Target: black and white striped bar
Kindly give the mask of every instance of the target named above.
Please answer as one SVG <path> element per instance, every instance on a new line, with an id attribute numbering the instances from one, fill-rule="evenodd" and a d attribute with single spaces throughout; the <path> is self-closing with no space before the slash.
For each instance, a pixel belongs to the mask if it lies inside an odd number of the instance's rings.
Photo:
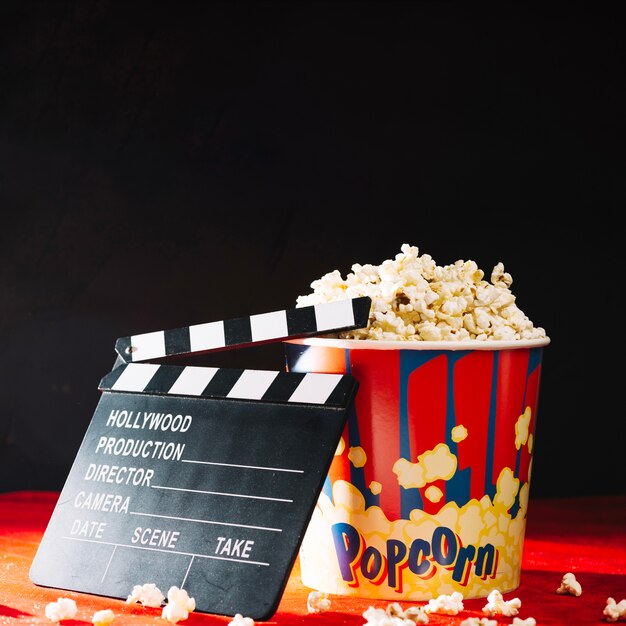
<path id="1" fill-rule="evenodd" d="M 126 363 L 143 361 L 177 355 L 214 351 L 254 344 L 295 338 L 356 328 L 362 328 L 367 326 L 371 303 L 370 297 L 362 297 L 291 309 L 276 311 L 244 317 L 206 323 L 174 329 L 146 333 L 117 339 L 115 348 L 121 359 Z"/>
<path id="2" fill-rule="evenodd" d="M 268 402 L 309 404 L 329 406 L 345 407 L 352 398 L 357 388 L 357 382 L 352 376 L 339 374 L 313 373 L 298 373 L 264 370 L 219 368 L 211 367 L 165 365 L 142 363 L 132 363 L 119 366 L 104 377 L 99 386 L 100 391 L 143 393 L 161 395 L 174 395 L 211 398 L 219 398 Z"/>

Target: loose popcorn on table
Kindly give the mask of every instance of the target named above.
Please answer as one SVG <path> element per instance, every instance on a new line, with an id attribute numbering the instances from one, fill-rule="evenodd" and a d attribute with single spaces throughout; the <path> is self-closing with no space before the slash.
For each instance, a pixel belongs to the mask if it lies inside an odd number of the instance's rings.
<path id="1" fill-rule="evenodd" d="M 91 620 L 94 626 L 108 626 L 115 619 L 115 615 L 111 609 L 106 609 L 95 612 Z"/>
<path id="2" fill-rule="evenodd" d="M 190 612 L 194 611 L 196 606 L 195 599 L 190 598 L 186 590 L 173 586 L 168 590 L 167 603 L 163 608 L 161 617 L 173 623 L 187 619 Z"/>
<path id="3" fill-rule="evenodd" d="M 566 573 L 562 578 L 559 588 L 557 588 L 556 593 L 561 594 L 568 594 L 576 596 L 580 596 L 582 593 L 582 588 L 580 584 L 573 573 Z"/>
<path id="4" fill-rule="evenodd" d="M 167 604 L 162 610 L 161 618 L 167 620 L 172 623 L 176 623 L 180 621 L 188 619 L 189 612 L 182 606 L 175 604 Z"/>
<path id="5" fill-rule="evenodd" d="M 460 626 L 498 626 L 497 620 L 493 620 L 488 618 L 469 617 L 461 622 Z"/>
<path id="6" fill-rule="evenodd" d="M 459 592 L 454 592 L 450 595 L 443 594 L 434 599 L 430 599 L 424 609 L 425 613 L 434 613 L 450 615 L 455 615 L 463 610 L 463 595 Z"/>
<path id="7" fill-rule="evenodd" d="M 413 623 L 417 625 L 429 624 L 429 618 L 425 611 L 424 611 L 423 607 L 413 606 L 408 608 L 404 612 L 404 617 L 409 620 Z"/>
<path id="8" fill-rule="evenodd" d="M 45 616 L 52 621 L 57 622 L 67 619 L 73 619 L 77 613 L 77 607 L 76 602 L 72 599 L 59 597 L 56 602 L 48 603 L 45 609 Z"/>
<path id="9" fill-rule="evenodd" d="M 603 614 L 608 622 L 615 622 L 621 619 L 626 619 L 626 599 L 622 599 L 618 604 L 612 597 L 609 597 L 605 608 Z"/>
<path id="10" fill-rule="evenodd" d="M 169 604 L 174 604 L 184 607 L 189 613 L 195 610 L 196 603 L 194 598 L 189 597 L 188 593 L 185 589 L 181 589 L 173 585 L 168 591 L 167 599 Z"/>
<path id="11" fill-rule="evenodd" d="M 397 613 L 390 604 L 386 610 L 381 608 L 375 608 L 371 606 L 362 614 L 365 619 L 364 626 L 414 626 L 417 624 L 427 624 L 429 620 L 427 615 L 421 611 L 405 613 L 401 609 Z"/>
<path id="12" fill-rule="evenodd" d="M 404 243 L 395 258 L 386 260 L 379 266 L 355 263 L 344 279 L 337 269 L 310 283 L 313 293 L 297 296 L 296 307 L 366 296 L 373 300 L 367 327 L 340 332 L 334 336 L 344 339 L 362 339 L 419 341 L 512 340 L 545 338 L 546 334 L 543 328 L 534 326 L 530 319 L 518 308 L 511 290 L 512 279 L 501 262 L 496 265 L 490 275 L 490 281 L 484 280 L 484 273 L 474 261 L 459 260 L 450 265 L 438 266 L 429 254 L 420 255 L 417 247 Z"/>
<path id="13" fill-rule="evenodd" d="M 237 613 L 234 617 L 233 620 L 228 623 L 228 626 L 254 626 L 255 623 L 253 619 L 249 617 L 245 617 L 241 614 Z"/>
<path id="14" fill-rule="evenodd" d="M 309 613 L 319 613 L 327 611 L 331 605 L 331 601 L 328 597 L 327 593 L 316 591 L 312 591 L 308 594 L 307 601 L 307 609 Z"/>
<path id="15" fill-rule="evenodd" d="M 127 598 L 126 602 L 130 604 L 138 602 L 147 607 L 159 608 L 165 599 L 165 597 L 154 583 L 146 583 L 146 584 L 134 586 L 131 593 Z"/>
<path id="16" fill-rule="evenodd" d="M 519 609 L 521 606 L 521 600 L 518 598 L 514 598 L 508 601 L 504 600 L 500 590 L 493 590 L 487 597 L 488 603 L 483 607 L 482 611 L 489 616 L 500 615 L 510 617 L 518 615 Z"/>
<path id="17" fill-rule="evenodd" d="M 519 617 L 514 617 L 512 622 L 512 626 L 536 626 L 536 621 L 533 617 L 529 617 L 525 619 L 517 618 Z"/>

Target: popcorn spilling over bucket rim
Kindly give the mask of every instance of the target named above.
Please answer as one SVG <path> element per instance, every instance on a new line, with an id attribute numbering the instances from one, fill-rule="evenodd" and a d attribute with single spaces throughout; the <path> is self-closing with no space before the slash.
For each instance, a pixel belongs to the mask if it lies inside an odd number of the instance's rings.
<path id="1" fill-rule="evenodd" d="M 545 338 L 545 329 L 535 325 L 517 305 L 516 297 L 510 289 L 513 280 L 500 261 L 493 269 L 489 281 L 475 262 L 460 259 L 453 264 L 439 266 L 429 254 L 419 255 L 418 247 L 403 243 L 400 253 L 378 265 L 354 263 L 351 272 L 344 279 L 337 269 L 310 283 L 313 293 L 297 297 L 297 307 L 367 295 L 372 299 L 372 305 L 367 327 L 338 333 L 337 338 L 358 339 L 425 341 L 505 341 Z"/>
<path id="2" fill-rule="evenodd" d="M 546 347 L 550 342 L 550 337 L 545 337 L 534 339 L 500 340 L 479 341 L 473 340 L 447 341 L 411 341 L 401 340 L 393 341 L 370 339 L 347 339 L 316 337 L 295 339 L 285 341 L 289 343 L 323 347 L 333 347 L 355 349 L 382 350 L 404 349 L 409 350 L 482 350 L 491 351 L 524 348 Z"/>

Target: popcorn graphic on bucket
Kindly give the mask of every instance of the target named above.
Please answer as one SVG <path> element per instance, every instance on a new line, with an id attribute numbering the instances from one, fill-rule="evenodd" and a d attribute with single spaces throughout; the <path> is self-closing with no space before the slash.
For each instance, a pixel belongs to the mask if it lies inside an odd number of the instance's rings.
<path id="1" fill-rule="evenodd" d="M 470 344 L 463 348 L 422 343 L 392 347 L 386 342 L 312 338 L 284 343 L 289 370 L 350 373 L 360 382 L 354 409 L 350 417 L 305 536 L 300 554 L 303 584 L 328 593 L 380 598 L 422 600 L 458 591 L 466 598 L 486 597 L 495 587 L 505 594 L 519 585 L 542 357 L 546 339 Z"/>
<path id="2" fill-rule="evenodd" d="M 303 584 L 322 592 L 392 600 L 424 600 L 458 591 L 465 598 L 485 598 L 494 588 L 505 594 L 519 586 L 543 348 L 550 343 L 543 328 L 535 326 L 517 306 L 510 288 L 512 279 L 500 262 L 492 270 L 489 283 L 473 260 L 439 267 L 429 255 L 419 256 L 417 248 L 404 243 L 399 254 L 379 266 L 355 264 L 344 280 L 336 269 L 310 284 L 314 293 L 298 297 L 298 307 L 365 295 L 373 299 L 368 326 L 331 336 L 285 341 L 286 368 L 294 372 L 351 373 L 360 383 L 355 403 L 302 543 L 300 555 Z"/>

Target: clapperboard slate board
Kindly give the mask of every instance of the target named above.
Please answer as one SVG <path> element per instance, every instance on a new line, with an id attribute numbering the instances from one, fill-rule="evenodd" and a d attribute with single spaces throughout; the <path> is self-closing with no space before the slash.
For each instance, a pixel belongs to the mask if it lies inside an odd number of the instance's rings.
<path id="1" fill-rule="evenodd" d="M 135 585 L 154 582 L 165 595 L 172 585 L 185 589 L 196 601 L 196 611 L 225 615 L 240 614 L 266 621 L 275 613 L 345 424 L 358 383 L 349 375 L 182 366 L 144 362 L 178 354 L 209 351 L 366 326 L 371 302 L 369 298 L 352 299 L 117 339 L 118 364 L 100 383 L 101 396 L 33 562 L 29 577 L 38 585 L 126 599 Z"/>

